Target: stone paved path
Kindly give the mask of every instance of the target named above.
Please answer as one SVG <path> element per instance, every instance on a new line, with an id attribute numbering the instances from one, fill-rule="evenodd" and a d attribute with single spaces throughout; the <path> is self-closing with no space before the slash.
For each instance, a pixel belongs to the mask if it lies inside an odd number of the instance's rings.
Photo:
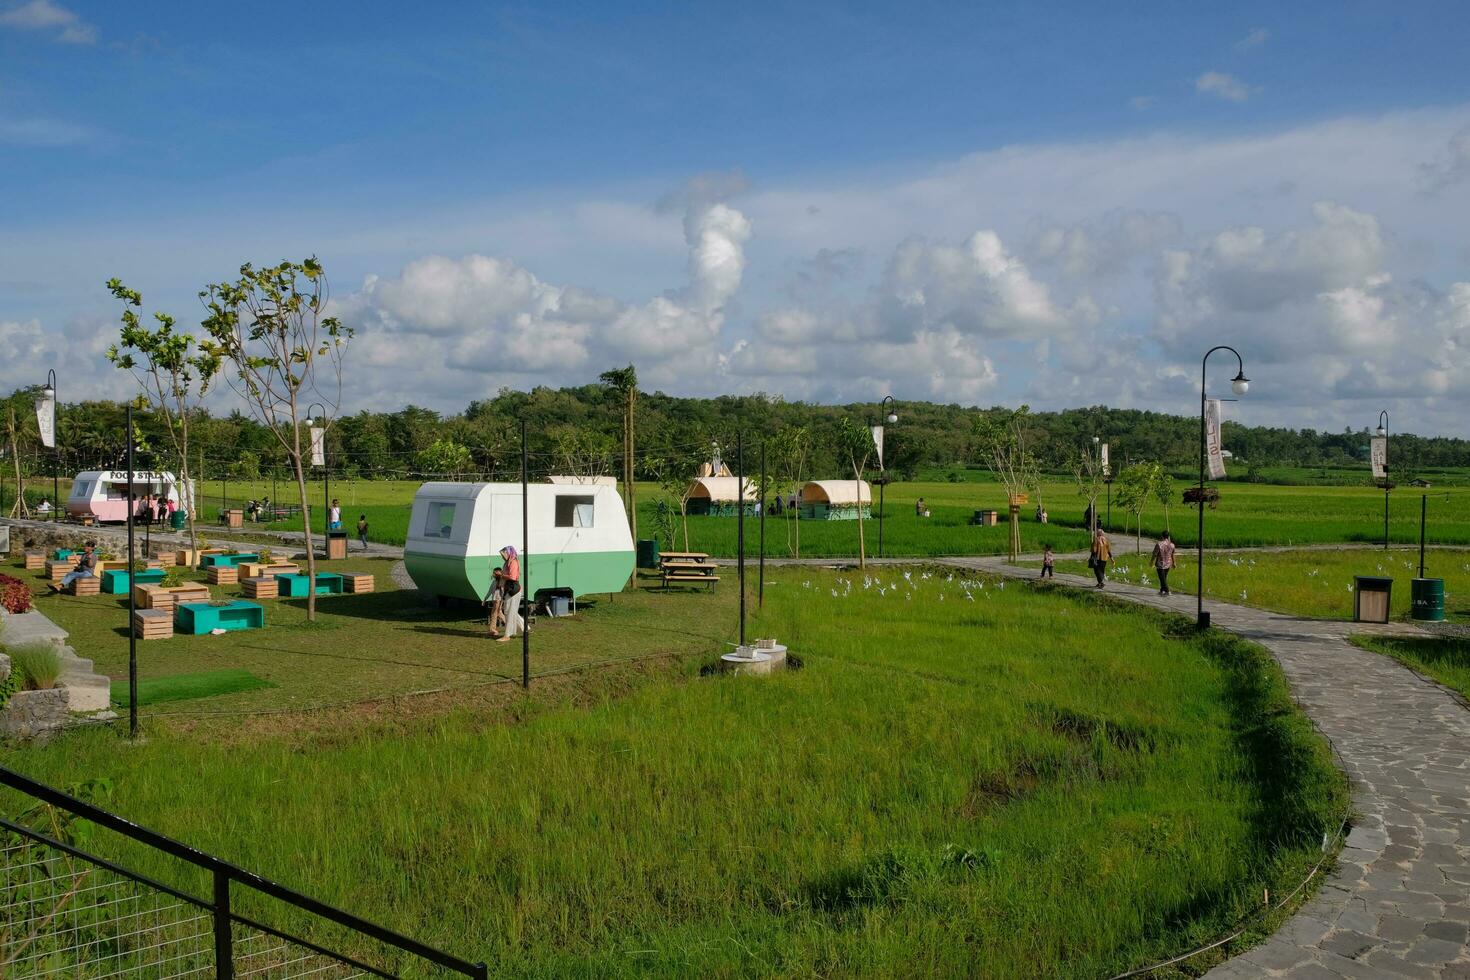
<path id="1" fill-rule="evenodd" d="M 1350 633 L 1419 633 L 1407 623 L 1382 626 L 1302 619 L 1251 608 L 1207 601 L 1214 625 L 1266 646 L 1280 663 L 1300 704 L 1338 749 L 1351 779 L 1355 819 L 1336 869 L 1317 894 L 1270 939 L 1207 974 L 1213 978 L 1277 976 L 1298 977 L 1470 978 L 1470 708 L 1453 694 L 1385 657 L 1353 646 L 1345 640 Z M 1194 617 L 1194 596 L 1159 597 L 1152 589 L 1109 583 L 1108 593 L 1134 602 Z M 1002 559 L 945 559 L 945 564 L 1014 577 L 1034 577 L 1038 571 L 1007 566 Z M 1091 579 L 1057 574 L 1057 583 L 1089 587 Z"/>

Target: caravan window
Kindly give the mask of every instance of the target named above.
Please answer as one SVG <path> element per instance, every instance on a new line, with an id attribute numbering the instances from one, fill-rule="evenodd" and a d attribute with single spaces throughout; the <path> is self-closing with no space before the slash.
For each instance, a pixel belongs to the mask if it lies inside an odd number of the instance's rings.
<path id="1" fill-rule="evenodd" d="M 452 535 L 456 505 L 451 502 L 432 501 L 427 504 L 425 521 L 423 529 L 423 536 L 429 538 L 449 539 Z"/>
<path id="2" fill-rule="evenodd" d="M 558 495 L 555 499 L 555 526 L 559 528 L 591 528 L 594 523 L 594 497 L 589 495 Z"/>
<path id="3" fill-rule="evenodd" d="M 85 500 L 90 498 L 93 487 L 93 482 L 88 480 L 79 480 L 74 483 L 71 499 L 76 500 Z"/>

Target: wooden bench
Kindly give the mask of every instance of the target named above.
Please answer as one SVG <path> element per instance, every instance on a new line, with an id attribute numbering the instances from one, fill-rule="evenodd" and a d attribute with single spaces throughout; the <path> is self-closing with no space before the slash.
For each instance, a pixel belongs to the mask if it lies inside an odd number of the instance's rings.
<path id="1" fill-rule="evenodd" d="M 26 551 L 24 554 L 24 568 L 28 570 L 40 570 L 45 568 L 47 563 L 45 552 L 41 551 Z"/>
<path id="2" fill-rule="evenodd" d="M 239 580 L 239 569 L 232 565 L 213 565 L 207 568 L 207 579 L 211 584 L 220 585 L 228 585 L 237 584 Z"/>
<path id="3" fill-rule="evenodd" d="M 671 552 L 660 556 L 659 570 L 663 589 L 667 590 L 671 582 L 704 583 L 712 590 L 719 579 L 717 572 L 718 566 L 709 561 L 709 555 L 702 553 Z"/>
<path id="4" fill-rule="evenodd" d="M 91 596 L 100 595 L 101 581 L 96 575 L 79 577 L 71 582 L 65 589 L 73 596 Z"/>
<path id="5" fill-rule="evenodd" d="M 137 638 L 146 640 L 171 638 L 174 634 L 174 615 L 171 609 L 155 608 L 136 609 L 133 614 L 133 624 L 134 634 Z"/>
<path id="6" fill-rule="evenodd" d="M 260 576 L 241 579 L 243 594 L 249 599 L 258 599 L 277 598 L 279 594 L 279 584 L 275 576 Z"/>
<path id="7" fill-rule="evenodd" d="M 345 593 L 360 594 L 372 593 L 375 589 L 375 578 L 372 574 L 354 573 L 342 573 L 343 589 Z"/>

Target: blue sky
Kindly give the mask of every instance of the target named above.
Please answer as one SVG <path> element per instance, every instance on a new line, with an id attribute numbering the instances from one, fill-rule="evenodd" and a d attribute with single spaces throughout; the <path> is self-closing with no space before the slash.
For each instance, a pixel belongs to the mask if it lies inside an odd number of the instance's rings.
<path id="1" fill-rule="evenodd" d="M 1094 4 L 828 4 L 258 5 L 98 4 L 0 0 L 0 336 L 0 385 L 20 384 L 53 365 L 121 393 L 125 381 L 96 360 L 116 317 L 101 282 L 116 274 L 183 318 L 193 314 L 195 291 L 242 263 L 317 252 L 327 264 L 340 312 L 362 328 L 351 406 L 414 401 L 448 409 L 501 386 L 580 381 L 632 358 L 651 386 L 692 394 L 755 390 L 823 400 L 897 396 L 1054 406 L 1100 402 L 1187 411 L 1195 352 L 1213 340 L 1239 341 L 1261 380 L 1241 416 L 1338 428 L 1392 405 L 1424 431 L 1455 431 L 1470 392 L 1460 380 L 1470 349 L 1470 259 L 1459 216 L 1470 213 L 1470 76 L 1463 69 L 1467 19 L 1460 4 L 1328 4 L 1130 5 L 1126 16 Z"/>

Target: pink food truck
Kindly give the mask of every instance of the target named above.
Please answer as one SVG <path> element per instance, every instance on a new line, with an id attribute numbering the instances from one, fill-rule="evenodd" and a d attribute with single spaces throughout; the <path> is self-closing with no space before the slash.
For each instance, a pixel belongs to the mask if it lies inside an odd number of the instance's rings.
<path id="1" fill-rule="evenodd" d="M 124 471 L 90 471 L 77 474 L 74 478 L 70 495 L 66 503 L 66 513 L 73 518 L 89 517 L 96 522 L 126 523 L 130 512 L 128 472 Z M 136 501 L 149 494 L 162 499 L 172 500 L 177 508 L 188 511 L 192 493 L 180 494 L 180 485 L 172 473 L 158 471 L 134 471 L 131 492 Z"/>

